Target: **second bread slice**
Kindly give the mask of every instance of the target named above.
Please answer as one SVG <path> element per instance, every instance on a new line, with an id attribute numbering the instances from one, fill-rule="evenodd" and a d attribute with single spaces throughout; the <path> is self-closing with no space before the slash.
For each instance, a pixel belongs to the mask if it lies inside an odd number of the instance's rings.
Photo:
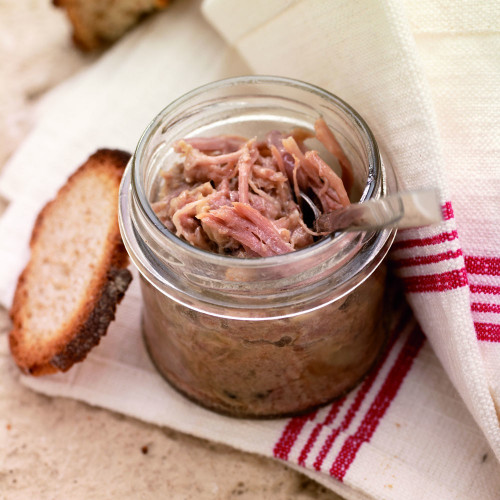
<path id="1" fill-rule="evenodd" d="M 99 150 L 68 179 L 55 198 L 42 209 L 35 223 L 30 244 L 31 257 L 18 282 L 11 311 L 13 327 L 9 337 L 11 351 L 15 361 L 24 372 L 37 375 L 67 370 L 76 362 L 84 359 L 91 348 L 98 344 L 114 317 L 116 306 L 123 296 L 131 280 L 131 273 L 126 269 L 128 258 L 120 236 L 118 224 L 118 196 L 120 181 L 130 154 L 115 150 Z"/>

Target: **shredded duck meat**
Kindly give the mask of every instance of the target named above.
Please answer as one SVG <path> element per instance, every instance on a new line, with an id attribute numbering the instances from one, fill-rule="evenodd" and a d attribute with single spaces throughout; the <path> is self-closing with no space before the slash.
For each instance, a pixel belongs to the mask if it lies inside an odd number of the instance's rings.
<path id="1" fill-rule="evenodd" d="M 316 137 L 337 160 L 342 170 L 342 177 L 338 176 L 316 151 L 309 149 L 304 142 L 313 136 L 305 130 L 295 128 L 288 135 L 272 129 L 262 141 L 227 135 L 183 139 L 176 142 L 174 148 L 182 160 L 172 168 L 162 172 L 163 182 L 160 195 L 152 206 L 158 217 L 170 231 L 195 246 L 213 252 L 241 257 L 266 257 L 291 252 L 312 244 L 317 234 L 310 230 L 304 220 L 300 202 L 300 191 L 309 195 L 323 214 L 350 204 L 348 194 L 352 185 L 353 177 L 351 164 L 334 135 L 322 118 L 315 123 Z"/>

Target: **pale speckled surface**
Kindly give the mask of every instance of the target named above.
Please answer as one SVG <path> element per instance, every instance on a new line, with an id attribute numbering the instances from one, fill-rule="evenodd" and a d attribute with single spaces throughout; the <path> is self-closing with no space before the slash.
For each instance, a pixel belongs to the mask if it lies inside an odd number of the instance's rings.
<path id="1" fill-rule="evenodd" d="M 190 437 L 171 430 L 154 426 L 104 410 L 93 408 L 76 401 L 42 396 L 27 389 L 18 382 L 18 372 L 10 357 L 7 340 L 10 325 L 6 311 L 0 309 L 0 452 L 0 498 L 5 499 L 134 499 L 259 499 L 336 500 L 338 496 L 277 462 Z M 52 8 L 49 0 L 4 0 L 0 5 L 0 132 L 0 170 L 36 120 L 34 110 L 38 98 L 60 81 L 92 62 L 95 56 L 83 56 L 74 49 L 69 40 L 69 28 L 60 12 Z"/>

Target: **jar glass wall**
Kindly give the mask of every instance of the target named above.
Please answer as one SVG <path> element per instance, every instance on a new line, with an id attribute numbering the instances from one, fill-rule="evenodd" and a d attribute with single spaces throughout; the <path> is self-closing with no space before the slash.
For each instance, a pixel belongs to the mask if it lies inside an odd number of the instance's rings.
<path id="1" fill-rule="evenodd" d="M 143 333 L 151 356 L 158 369 L 175 388 L 204 406 L 235 416 L 269 417 L 296 414 L 325 403 L 341 395 L 354 386 L 373 364 L 384 344 L 386 333 L 383 322 L 385 286 L 385 267 L 382 262 L 394 237 L 394 231 L 386 230 L 370 233 L 344 233 L 323 238 L 309 247 L 279 256 L 245 259 L 216 254 L 199 249 L 180 239 L 163 226 L 151 208 L 161 187 L 160 171 L 176 164 L 178 157 L 172 146 L 180 138 L 226 134 L 261 137 L 273 128 L 286 133 L 297 126 L 313 132 L 316 119 L 322 117 L 334 133 L 352 164 L 355 182 L 350 196 L 352 202 L 377 198 L 395 189 L 393 171 L 382 160 L 372 133 L 359 115 L 341 100 L 319 88 L 293 80 L 271 77 L 242 77 L 217 82 L 192 91 L 165 108 L 151 123 L 142 137 L 123 179 L 120 197 L 120 223 L 123 239 L 132 260 L 140 272 L 143 297 Z M 335 161 L 314 138 L 309 147 L 318 150 L 329 164 Z"/>

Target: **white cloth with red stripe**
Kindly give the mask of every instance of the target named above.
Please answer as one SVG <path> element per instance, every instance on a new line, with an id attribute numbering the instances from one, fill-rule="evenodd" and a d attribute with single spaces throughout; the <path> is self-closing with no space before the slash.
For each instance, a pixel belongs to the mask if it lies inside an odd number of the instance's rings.
<path id="1" fill-rule="evenodd" d="M 403 187 L 440 186 L 446 221 L 435 227 L 401 232 L 390 256 L 406 288 L 408 300 L 422 329 L 406 309 L 394 313 L 392 340 L 383 359 L 358 388 L 337 402 L 300 418 L 266 421 L 236 420 L 206 411 L 181 397 L 156 373 L 145 352 L 140 335 L 140 296 L 136 280 L 127 294 L 106 337 L 85 361 L 64 374 L 37 379 L 22 377 L 23 383 L 46 394 L 67 396 L 191 434 L 284 461 L 349 499 L 498 499 L 500 495 L 500 430 L 496 408 L 500 408 L 500 202 L 500 169 L 498 165 L 500 109 L 500 64 L 499 5 L 489 2 L 420 1 L 287 0 L 240 2 L 205 0 L 201 17 L 198 3 L 185 0 L 151 20 L 114 47 L 91 68 L 64 84 L 45 101 L 37 127 L 7 166 L 0 180 L 0 192 L 13 201 L 0 220 L 0 300 L 9 305 L 17 275 L 27 259 L 27 243 L 36 212 L 78 164 L 99 146 L 132 149 L 149 120 L 172 99 L 202 83 L 231 75 L 251 72 L 284 75 L 312 82 L 337 94 L 356 108 L 366 119 L 397 170 Z"/>

